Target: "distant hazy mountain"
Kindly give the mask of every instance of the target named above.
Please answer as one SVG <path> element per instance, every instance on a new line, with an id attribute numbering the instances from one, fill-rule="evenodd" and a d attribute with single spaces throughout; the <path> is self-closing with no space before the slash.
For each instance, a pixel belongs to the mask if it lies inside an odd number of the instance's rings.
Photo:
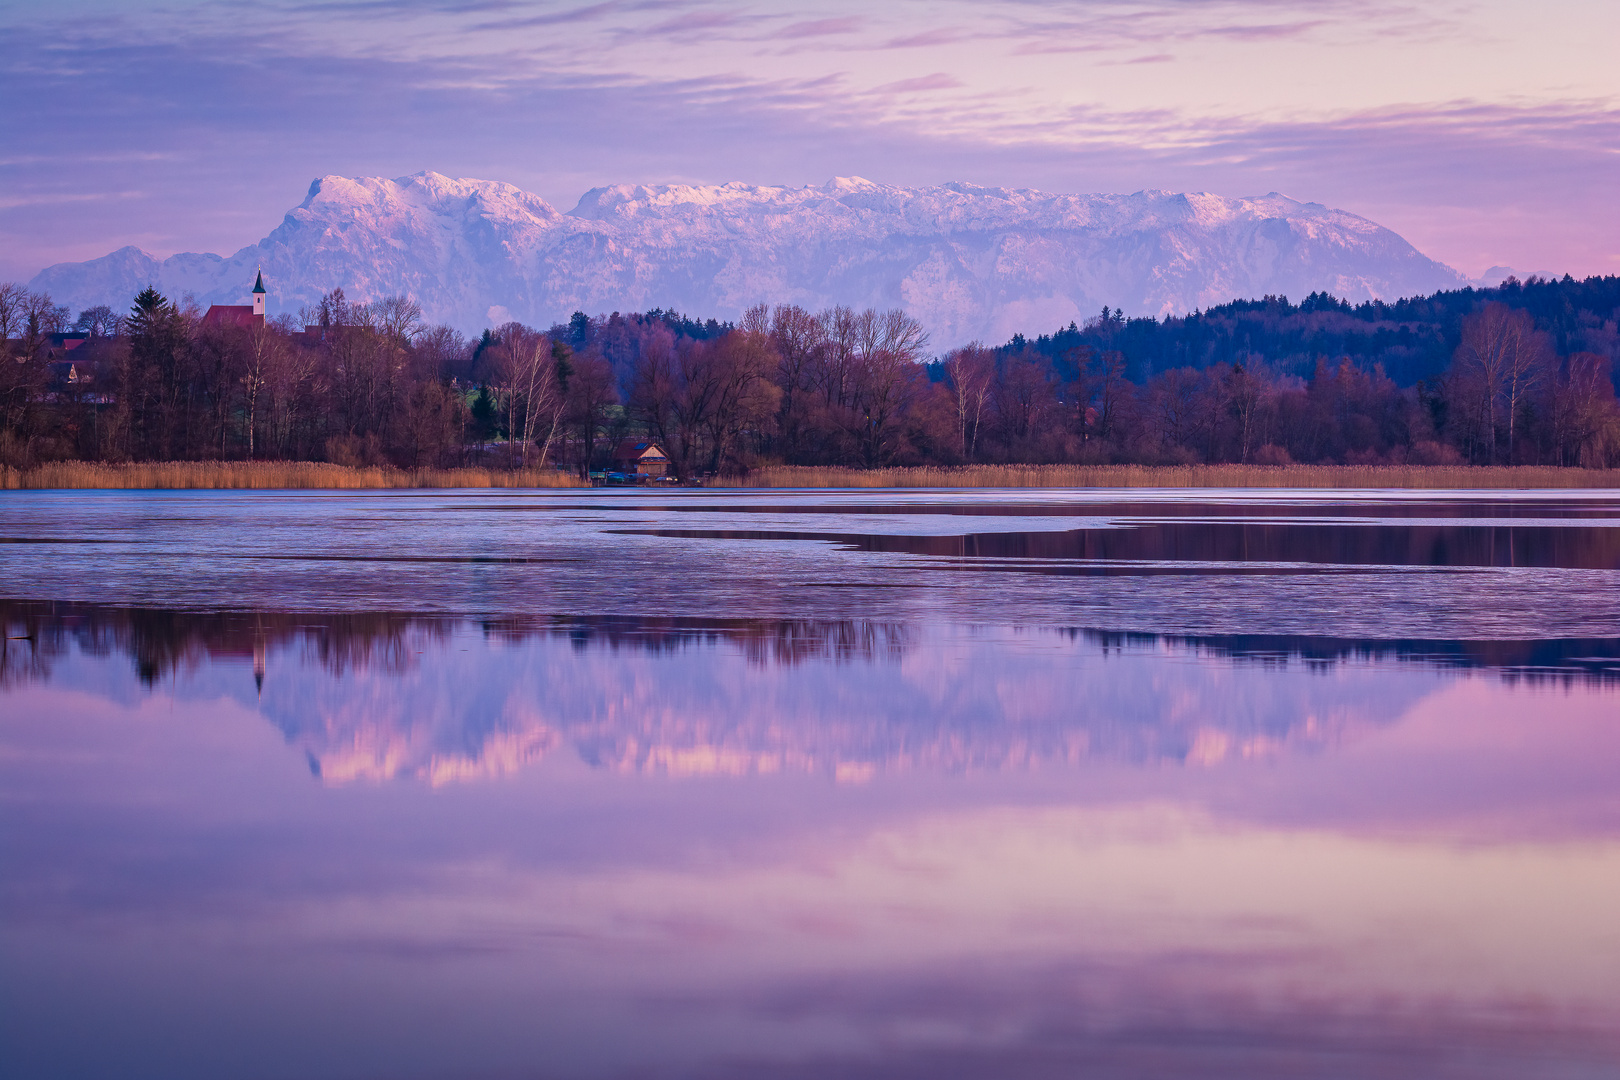
<path id="1" fill-rule="evenodd" d="M 1523 282 L 1535 277 L 1547 280 L 1556 280 L 1562 275 L 1548 271 L 1520 271 L 1510 266 L 1499 265 L 1491 267 L 1478 277 L 1471 279 L 1471 284 L 1478 288 L 1497 288 L 1511 277 Z"/>
<path id="2" fill-rule="evenodd" d="M 131 246 L 90 262 L 51 266 L 30 283 L 77 310 L 102 302 L 121 309 L 148 283 L 173 296 L 191 292 L 203 303 L 243 303 L 262 265 L 273 312 L 295 310 L 337 285 L 355 300 L 407 292 L 421 303 L 426 318 L 472 332 L 513 318 L 543 326 L 573 313 L 672 308 L 695 315 L 733 318 L 754 302 L 903 307 L 927 324 L 937 347 L 1046 331 L 1113 306 L 1134 315 L 1180 312 L 1241 297 L 1326 291 L 1353 301 L 1418 294 L 1468 283 L 1459 273 L 1424 256 L 1394 232 L 1358 216 L 1277 195 L 1235 199 L 1206 194 L 1065 195 L 958 184 L 912 189 L 840 177 L 820 187 L 618 186 L 591 190 L 566 214 L 513 185 L 425 173 L 399 179 L 323 177 L 267 238 L 228 257 L 189 253 L 158 260 Z"/>

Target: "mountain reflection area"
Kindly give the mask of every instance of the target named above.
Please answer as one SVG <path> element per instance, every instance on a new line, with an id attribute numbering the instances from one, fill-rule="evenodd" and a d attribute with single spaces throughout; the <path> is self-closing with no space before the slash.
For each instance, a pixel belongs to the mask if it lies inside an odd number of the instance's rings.
<path id="1" fill-rule="evenodd" d="M 1126 634 L 957 622 L 194 612 L 14 600 L 0 605 L 0 781 L 7 827 L 0 831 L 0 1045 L 20 1076 L 974 1076 L 1493 1077 L 1620 1076 L 1620 640 L 1507 641 Z"/>

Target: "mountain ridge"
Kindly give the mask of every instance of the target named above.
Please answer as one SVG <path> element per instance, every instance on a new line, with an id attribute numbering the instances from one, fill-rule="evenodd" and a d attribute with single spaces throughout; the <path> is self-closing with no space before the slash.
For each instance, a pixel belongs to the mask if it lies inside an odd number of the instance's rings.
<path id="1" fill-rule="evenodd" d="M 1066 194 L 962 182 L 912 189 L 841 176 L 818 186 L 623 184 L 592 188 L 567 213 L 511 183 L 449 177 L 429 171 L 399 178 L 323 176 L 265 238 L 229 256 L 186 252 L 161 260 L 129 245 L 99 259 L 46 267 L 30 284 L 77 309 L 104 302 L 120 309 L 148 283 L 173 296 L 191 292 L 201 303 L 240 303 L 261 265 L 271 288 L 271 312 L 293 311 L 339 285 L 355 300 L 408 292 L 421 304 L 426 318 L 472 332 L 513 318 L 542 326 L 582 311 L 673 309 L 733 319 L 754 302 L 903 307 L 924 322 L 939 347 L 1082 321 L 1106 304 L 1140 316 L 1179 313 L 1240 297 L 1327 291 L 1352 301 L 1422 294 L 1469 283 L 1460 273 L 1426 257 L 1392 231 L 1358 215 L 1274 193 L 1244 198 L 1149 189 L 1129 194 Z"/>

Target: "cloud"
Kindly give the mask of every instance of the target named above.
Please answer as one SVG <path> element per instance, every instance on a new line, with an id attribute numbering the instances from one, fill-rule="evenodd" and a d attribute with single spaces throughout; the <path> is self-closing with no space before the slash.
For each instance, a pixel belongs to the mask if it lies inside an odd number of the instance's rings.
<path id="1" fill-rule="evenodd" d="M 934 46 L 952 44 L 968 39 L 971 35 L 967 30 L 956 27 L 942 27 L 921 33 L 893 38 L 882 43 L 880 48 L 891 49 L 925 48 Z"/>
<path id="2" fill-rule="evenodd" d="M 733 12 L 711 11 L 686 12 L 644 28 L 627 28 L 620 31 L 620 36 L 634 36 L 657 35 L 673 37 L 687 37 L 718 29 L 728 29 L 742 25 L 748 21 Z"/>
<path id="3" fill-rule="evenodd" d="M 482 31 L 506 31 L 531 28 L 557 26 L 599 20 L 615 12 L 623 10 L 625 5 L 614 0 L 605 2 L 585 5 L 559 12 L 488 21 L 471 25 L 470 29 Z M 494 10 L 510 10 L 510 5 L 501 5 Z"/>
<path id="4" fill-rule="evenodd" d="M 1219 26 L 1209 29 L 1204 33 L 1248 41 L 1272 41 L 1303 36 L 1311 31 L 1328 24 L 1328 20 L 1317 19 L 1286 23 L 1263 25 L 1239 25 Z"/>
<path id="5" fill-rule="evenodd" d="M 148 192 L 127 191 L 66 192 L 45 192 L 33 195 L 0 195 L 0 211 L 20 208 L 97 202 L 145 197 Z"/>
<path id="6" fill-rule="evenodd" d="M 847 16 L 794 23 L 774 32 L 771 37 L 782 39 L 794 39 L 851 34 L 862 28 L 866 20 L 859 16 Z"/>
<path id="7" fill-rule="evenodd" d="M 1083 53 L 1103 51 L 1109 49 L 1111 45 L 1100 43 L 1080 43 L 1041 41 L 1029 41 L 1016 47 L 1013 51 L 1013 55 L 1018 56 L 1070 53 Z"/>
<path id="8" fill-rule="evenodd" d="M 1276 19 L 1277 14 L 1295 14 L 1300 6 L 1291 0 L 1271 4 L 1265 0 L 1211 5 L 1171 1 L 1094 9 L 1060 5 L 1027 5 L 1030 14 L 1010 16 L 997 34 L 1026 43 L 1014 51 L 1021 55 L 1205 41 L 1215 39 L 1257 45 L 1309 38 L 1316 30 L 1331 29 L 1335 46 L 1369 38 L 1433 41 L 1439 34 L 1455 38 L 1479 32 L 1461 19 L 1430 11 L 1420 12 L 1401 6 L 1358 0 L 1338 0 L 1309 6 L 1310 18 Z"/>
<path id="9" fill-rule="evenodd" d="M 947 73 L 939 72 L 930 75 L 897 81 L 874 88 L 872 93 L 882 95 L 914 93 L 936 90 L 945 90 L 958 88 L 964 85 L 958 78 Z"/>
<path id="10" fill-rule="evenodd" d="M 357 12 L 369 15 L 378 12 L 397 13 L 405 11 L 451 14 L 478 14 L 495 11 L 509 11 L 522 6 L 514 0 L 463 0 L 447 3 L 402 3 L 396 0 L 320 0 L 313 3 L 292 4 L 279 9 L 278 13 L 329 16 L 335 12 Z"/>
<path id="11" fill-rule="evenodd" d="M 511 181 L 568 207 L 586 187 L 619 182 L 821 183 L 833 175 L 861 175 L 885 182 L 926 185 L 950 180 L 1073 191 L 1163 188 L 1243 195 L 1275 190 L 1363 213 L 1400 232 L 1429 254 L 1474 273 L 1494 263 L 1587 273 L 1616 271 L 1620 215 L 1609 195 L 1620 182 L 1620 107 L 1603 98 L 1524 106 L 1467 100 L 1288 118 L 1197 114 L 1176 107 L 1051 106 L 972 84 L 950 69 L 896 74 L 874 90 L 857 69 L 796 68 L 771 79 L 694 67 L 682 78 L 534 62 L 519 42 L 509 55 L 419 59 L 314 51 L 284 30 L 154 40 L 116 23 L 104 33 L 12 30 L 14 63 L 0 73 L 0 95 L 13 105 L 0 120 L 0 185 L 14 205 L 0 209 L 0 278 L 28 277 L 44 265 L 137 243 L 150 249 L 232 251 L 267 234 L 319 174 L 402 176 L 422 169 Z M 664 19 L 668 33 L 712 33 L 730 23 Z M 1090 47 L 1061 35 L 1042 47 Z"/>

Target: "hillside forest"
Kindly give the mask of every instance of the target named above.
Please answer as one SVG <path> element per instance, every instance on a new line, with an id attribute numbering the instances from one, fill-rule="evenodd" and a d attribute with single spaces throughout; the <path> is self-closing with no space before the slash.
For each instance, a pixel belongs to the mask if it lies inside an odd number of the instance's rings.
<path id="1" fill-rule="evenodd" d="M 1326 294 L 1238 301 L 1183 316 L 1133 318 L 1113 309 L 1045 335 L 931 354 L 925 329 L 903 312 L 757 305 L 733 325 L 664 311 L 586 316 L 541 329 L 510 322 L 470 340 L 448 326 L 425 326 L 418 306 L 405 296 L 353 303 L 336 288 L 310 309 L 249 326 L 210 323 L 195 303 L 144 290 L 126 312 L 98 306 L 77 314 L 17 285 L 0 284 L 0 464 L 21 468 L 53 460 L 321 460 L 354 465 L 610 468 L 613 448 L 628 438 L 658 443 L 678 476 L 741 472 L 765 464 L 874 466 L 977 463 L 1532 464 L 1601 467 L 1620 466 L 1620 413 L 1614 386 L 1620 351 L 1620 277 L 1564 277 L 1353 306 Z"/>

